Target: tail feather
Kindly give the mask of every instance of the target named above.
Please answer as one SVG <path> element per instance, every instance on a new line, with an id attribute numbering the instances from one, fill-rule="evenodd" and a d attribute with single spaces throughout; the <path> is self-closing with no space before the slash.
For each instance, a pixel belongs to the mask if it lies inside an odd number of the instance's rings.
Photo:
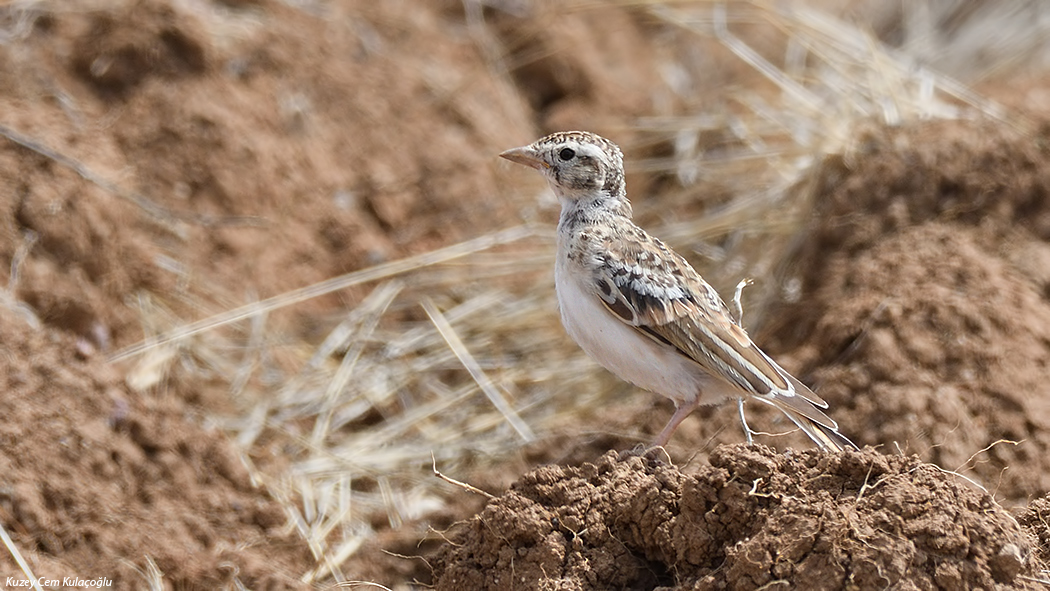
<path id="1" fill-rule="evenodd" d="M 796 410 L 796 405 L 783 404 L 788 399 L 784 397 L 779 397 L 771 399 L 760 398 L 764 401 L 779 409 L 809 437 L 817 446 L 826 451 L 843 451 L 847 449 L 860 449 L 849 439 L 840 433 L 835 422 L 818 410 L 814 408 L 815 413 L 802 414 Z M 828 422 L 816 421 L 811 418 L 811 414 L 818 414 L 824 417 Z"/>
<path id="2" fill-rule="evenodd" d="M 828 404 L 808 387 L 785 371 L 781 370 L 783 375 L 793 387 L 793 392 L 775 392 L 765 396 L 755 396 L 759 399 L 772 405 L 780 410 L 823 450 L 834 451 L 842 451 L 848 448 L 859 449 L 853 442 L 839 432 L 837 423 L 821 410 L 828 408 Z"/>
<path id="3" fill-rule="evenodd" d="M 762 396 L 752 397 L 775 407 L 781 411 L 824 451 L 842 451 L 846 449 L 859 449 L 853 442 L 839 432 L 837 423 L 821 409 L 827 408 L 827 403 L 806 386 L 785 371 L 784 373 L 793 387 L 793 392 L 775 392 Z"/>

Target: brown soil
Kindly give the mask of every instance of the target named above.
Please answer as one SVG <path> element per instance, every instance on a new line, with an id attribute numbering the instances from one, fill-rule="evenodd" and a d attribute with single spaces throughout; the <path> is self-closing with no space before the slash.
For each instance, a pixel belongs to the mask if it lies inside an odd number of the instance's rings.
<path id="1" fill-rule="evenodd" d="M 436 589 L 684 589 L 909 589 L 1042 588 L 1018 577 L 1035 545 L 1031 536 L 986 493 L 913 457 L 887 456 L 870 448 L 862 453 L 779 453 L 767 446 L 720 446 L 710 456 L 710 464 L 689 475 L 670 465 L 624 453 L 609 452 L 595 462 L 576 467 L 547 466 L 526 474 L 506 493 L 457 530 L 443 550 L 434 557 Z"/>
<path id="2" fill-rule="evenodd" d="M 539 179 L 497 164 L 494 154 L 554 128 L 586 128 L 617 138 L 633 160 L 645 154 L 629 125 L 636 117 L 683 108 L 652 65 L 654 24 L 625 10 L 486 12 L 490 28 L 475 31 L 460 1 L 407 4 L 349 0 L 312 4 L 261 0 L 181 2 L 105 2 L 83 9 L 0 7 L 11 34 L 0 38 L 0 125 L 80 163 L 0 140 L 0 287 L 15 282 L 12 297 L 0 290 L 0 522 L 39 577 L 109 577 L 120 590 L 145 587 L 146 556 L 155 561 L 171 588 L 304 588 L 299 578 L 316 564 L 275 500 L 253 484 L 236 448 L 204 418 L 236 409 L 222 380 L 172 379 L 145 393 L 133 392 L 104 354 L 143 338 L 135 297 L 147 293 L 185 321 L 366 266 L 553 214 L 531 201 Z M 577 429 L 548 435 L 494 472 L 469 478 L 493 491 L 519 482 L 488 505 L 465 493 L 439 512 L 378 536 L 342 567 L 349 578 L 395 586 L 413 578 L 445 588 L 599 589 L 612 588 L 1024 588 L 1050 558 L 1050 401 L 1043 386 L 1050 350 L 1050 166 L 1045 137 L 1021 138 L 991 124 L 941 123 L 865 132 L 850 155 L 821 165 L 813 221 L 800 236 L 796 265 L 802 299 L 780 305 L 756 338 L 805 381 L 816 385 L 849 436 L 875 450 L 838 456 L 721 446 L 741 439 L 733 408 L 704 409 L 684 423 L 668 450 L 684 468 L 608 451 L 635 445 L 620 433 L 657 430 L 670 413 L 669 403 L 640 393 L 595 414 Z M 350 290 L 303 305 L 277 321 L 307 335 L 361 294 Z M 738 71 L 720 62 L 699 97 L 714 93 Z M 776 415 L 755 407 L 753 423 L 767 431 L 787 431 Z M 635 173 L 628 184 L 638 195 L 666 180 Z M 29 235 L 36 238 L 16 278 L 6 272 Z M 6 551 L 0 551 L 0 581 L 23 573 Z M 923 461 L 958 471 L 987 487 L 989 495 Z M 804 449 L 804 439 L 793 434 L 762 441 Z M 428 525 L 447 531 L 420 544 Z M 1014 521 L 999 505 L 1017 507 Z"/>
<path id="3" fill-rule="evenodd" d="M 1050 158 L 1038 139 L 1020 139 L 991 125 L 927 124 L 892 133 L 877 132 L 866 135 L 848 162 L 828 162 L 822 174 L 827 181 L 802 253 L 805 286 L 801 304 L 789 307 L 777 331 L 780 347 L 795 347 L 805 375 L 837 411 L 843 427 L 861 443 L 901 449 L 950 469 L 963 470 L 995 490 L 997 497 L 1021 504 L 1050 490 L 1050 399 L 1045 394 L 1045 378 L 1050 360 L 1050 221 Z"/>
<path id="4" fill-rule="evenodd" d="M 73 336 L 32 330 L 16 314 L 0 314 L 0 341 L 5 346 L 0 365 L 4 394 L 0 401 L 3 488 L 0 494 L 0 516 L 36 575 L 50 579 L 106 577 L 122 588 L 145 588 L 146 580 L 133 569 L 143 567 L 142 557 L 149 556 L 175 588 L 218 587 L 238 579 L 253 588 L 294 588 L 299 574 L 296 569 L 310 558 L 297 536 L 284 527 L 286 517 L 280 507 L 255 487 L 237 453 L 220 433 L 203 430 L 187 413 L 185 402 L 169 396 L 143 397 L 127 393 L 118 371 L 83 355 L 83 347 Z M 7 557 L 0 576 L 25 579 Z"/>

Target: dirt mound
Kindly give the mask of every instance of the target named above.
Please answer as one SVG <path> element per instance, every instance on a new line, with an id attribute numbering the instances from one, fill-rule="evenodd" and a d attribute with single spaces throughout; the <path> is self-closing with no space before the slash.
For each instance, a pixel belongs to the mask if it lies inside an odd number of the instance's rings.
<path id="1" fill-rule="evenodd" d="M 1034 501 L 1018 516 L 1018 521 L 1022 527 L 1027 528 L 1034 538 L 1038 542 L 1034 549 L 1034 556 L 1044 564 L 1050 564 L 1050 494 Z"/>
<path id="2" fill-rule="evenodd" d="M 948 469 L 969 470 L 999 497 L 1022 503 L 1050 489 L 1050 400 L 1043 395 L 1050 351 L 1050 247 L 1045 240 L 1050 236 L 1050 159 L 1037 143 L 985 123 L 933 123 L 868 133 L 848 161 L 827 162 L 822 173 L 826 185 L 801 252 L 803 289 L 798 303 L 776 313 L 781 321 L 771 332 L 802 364 L 801 378 L 815 384 L 844 428 L 858 443 L 904 449 Z"/>
<path id="3" fill-rule="evenodd" d="M 739 445 L 718 447 L 710 456 L 711 465 L 689 475 L 667 464 L 624 453 L 608 453 L 596 462 L 576 467 L 545 466 L 524 476 L 508 493 L 490 503 L 482 513 L 446 533 L 451 543 L 435 558 L 436 589 L 765 589 L 986 588 L 1013 589 L 1040 588 L 1018 576 L 1036 568 L 1027 559 L 1035 544 L 1031 536 L 989 496 L 963 480 L 912 457 L 883 455 L 873 450 L 829 455 L 813 451 L 781 455 L 768 447 Z"/>
<path id="4" fill-rule="evenodd" d="M 0 515 L 37 575 L 50 579 L 107 577 L 119 589 L 145 588 L 148 582 L 134 570 L 146 566 L 138 560 L 148 555 L 174 587 L 218 587 L 237 579 L 251 588 L 299 588 L 297 566 L 309 562 L 308 551 L 285 526 L 284 510 L 254 483 L 223 434 L 202 429 L 187 419 L 183 403 L 169 396 L 141 397 L 127 395 L 118 372 L 84 355 L 84 344 L 69 336 L 29 331 L 24 318 L 0 307 L 0 382 L 5 390 L 0 400 L 0 446 L 0 473 L 4 474 L 0 496 Z M 0 575 L 24 581 L 23 573 L 13 567 L 0 570 Z"/>

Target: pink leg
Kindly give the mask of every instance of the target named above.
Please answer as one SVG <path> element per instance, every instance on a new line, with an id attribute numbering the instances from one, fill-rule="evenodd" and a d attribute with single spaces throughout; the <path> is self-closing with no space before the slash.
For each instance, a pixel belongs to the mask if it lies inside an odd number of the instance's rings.
<path id="1" fill-rule="evenodd" d="M 696 400 L 678 405 L 675 412 L 667 424 L 657 436 L 651 445 L 654 447 L 662 447 L 668 442 L 673 433 L 684 420 L 688 416 L 699 406 L 699 395 Z"/>

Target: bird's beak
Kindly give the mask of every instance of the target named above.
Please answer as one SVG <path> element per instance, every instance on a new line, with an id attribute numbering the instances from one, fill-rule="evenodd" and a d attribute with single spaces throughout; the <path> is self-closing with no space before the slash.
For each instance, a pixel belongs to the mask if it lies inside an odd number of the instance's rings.
<path id="1" fill-rule="evenodd" d="M 531 167 L 541 171 L 550 167 L 531 147 L 526 146 L 508 150 L 501 153 L 500 157 L 516 163 Z"/>

